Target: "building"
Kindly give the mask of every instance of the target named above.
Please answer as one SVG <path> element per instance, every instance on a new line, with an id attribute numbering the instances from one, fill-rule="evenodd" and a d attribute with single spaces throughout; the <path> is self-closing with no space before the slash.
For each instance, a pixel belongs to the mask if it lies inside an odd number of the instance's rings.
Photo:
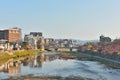
<path id="1" fill-rule="evenodd" d="M 113 43 L 120 44 L 120 39 L 115 39 L 114 38 Z"/>
<path id="2" fill-rule="evenodd" d="M 110 37 L 106 37 L 102 35 L 100 37 L 100 42 L 111 42 L 111 38 Z"/>
<path id="3" fill-rule="evenodd" d="M 57 46 L 58 44 L 58 47 L 70 48 L 75 46 L 74 45 L 73 40 L 69 39 L 58 39 L 56 41 L 55 39 Z"/>
<path id="4" fill-rule="evenodd" d="M 55 48 L 55 44 L 56 46 L 54 39 L 52 38 L 46 38 L 44 39 L 45 43 L 45 49 L 51 48 Z"/>
<path id="5" fill-rule="evenodd" d="M 30 32 L 30 35 L 37 36 L 42 36 L 42 33 L 40 32 Z"/>
<path id="6" fill-rule="evenodd" d="M 0 51 L 6 51 L 9 47 L 7 41 L 8 40 L 0 40 Z"/>
<path id="7" fill-rule="evenodd" d="M 33 46 L 35 50 L 36 49 L 39 49 L 44 50 L 44 37 L 43 37 L 41 32 L 30 32 L 30 34 L 25 35 L 24 38 L 24 42 L 28 42 L 30 46 Z"/>
<path id="8" fill-rule="evenodd" d="M 1 40 L 6 40 L 11 43 L 17 42 L 21 42 L 21 30 L 22 29 L 18 28 L 14 27 L 16 28 L 4 29 L 6 30 L 0 30 L 0 40 L 3 39 Z"/>
<path id="9" fill-rule="evenodd" d="M 0 30 L 0 45 L 2 49 L 2 46 L 4 50 L 10 50 L 14 49 L 15 50 L 20 49 L 20 45 L 19 45 L 21 41 L 21 29 L 16 27 L 15 28 L 11 28 L 3 30 Z"/>

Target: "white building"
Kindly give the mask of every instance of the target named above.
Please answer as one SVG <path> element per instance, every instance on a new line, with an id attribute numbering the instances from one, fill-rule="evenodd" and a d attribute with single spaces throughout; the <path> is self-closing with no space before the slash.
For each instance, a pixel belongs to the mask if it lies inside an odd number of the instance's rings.
<path id="1" fill-rule="evenodd" d="M 35 47 L 35 49 L 39 49 L 44 50 L 44 36 L 43 38 L 42 33 L 38 32 L 31 32 L 30 34 L 26 35 L 25 34 L 24 41 L 29 43 L 30 45 Z"/>

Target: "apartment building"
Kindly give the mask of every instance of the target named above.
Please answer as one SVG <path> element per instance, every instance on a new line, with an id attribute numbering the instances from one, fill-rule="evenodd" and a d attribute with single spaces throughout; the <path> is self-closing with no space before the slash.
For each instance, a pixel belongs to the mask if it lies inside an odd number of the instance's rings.
<path id="1" fill-rule="evenodd" d="M 22 41 L 21 40 L 21 29 L 19 28 L 14 27 L 16 28 L 11 28 L 3 30 L 0 30 L 0 40 L 6 40 L 11 43 L 18 42 Z"/>

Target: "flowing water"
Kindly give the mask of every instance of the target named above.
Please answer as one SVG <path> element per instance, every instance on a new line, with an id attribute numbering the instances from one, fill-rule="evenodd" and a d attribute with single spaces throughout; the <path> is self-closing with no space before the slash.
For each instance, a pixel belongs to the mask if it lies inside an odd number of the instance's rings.
<path id="1" fill-rule="evenodd" d="M 103 64 L 98 63 L 100 62 L 88 61 L 82 61 L 74 59 L 66 59 L 60 58 L 58 54 L 50 53 L 46 53 L 41 55 L 39 55 L 41 56 L 37 55 L 33 57 L 18 61 L 14 61 L 6 63 L 0 66 L 3 66 L 3 68 L 1 68 L 0 77 L 0 79 L 3 79 L 8 78 L 12 76 L 14 77 L 15 76 L 20 76 L 32 74 L 35 76 L 59 76 L 63 77 L 76 76 L 80 76 L 86 78 L 90 78 L 96 80 L 120 80 L 120 69 L 114 69 L 108 68 Z"/>

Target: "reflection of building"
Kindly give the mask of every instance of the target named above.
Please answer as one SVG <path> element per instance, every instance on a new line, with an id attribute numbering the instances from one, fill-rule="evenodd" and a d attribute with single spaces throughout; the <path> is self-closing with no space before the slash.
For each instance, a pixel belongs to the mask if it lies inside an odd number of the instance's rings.
<path id="1" fill-rule="evenodd" d="M 8 62 L 2 65 L 0 70 L 4 72 L 6 72 L 10 74 L 20 73 L 21 68 L 20 67 L 20 62 L 18 61 L 10 61 L 12 62 Z"/>
<path id="2" fill-rule="evenodd" d="M 9 73 L 11 74 L 20 73 L 20 63 L 18 62 L 13 62 L 9 65 L 8 72 Z"/>
<path id="3" fill-rule="evenodd" d="M 41 67 L 44 62 L 44 53 L 41 53 L 40 56 L 35 56 L 34 60 L 32 62 L 31 66 L 34 67 Z"/>
<path id="4" fill-rule="evenodd" d="M 35 47 L 35 49 L 39 49 L 44 50 L 44 39 L 41 32 L 30 32 L 30 34 L 24 36 L 24 41 L 29 43 L 30 45 Z"/>
<path id="5" fill-rule="evenodd" d="M 100 42 L 111 42 L 111 38 L 109 37 L 104 37 L 102 34 L 100 37 Z"/>
<path id="6" fill-rule="evenodd" d="M 43 63 L 48 61 L 52 61 L 59 58 L 59 55 L 55 54 L 48 54 L 40 53 L 40 55 L 36 55 L 32 61 L 31 60 L 30 66 L 33 67 L 42 67 Z"/>
<path id="7" fill-rule="evenodd" d="M 45 61 L 52 61 L 59 58 L 59 56 L 54 54 L 55 55 L 45 55 L 44 58 Z"/>

